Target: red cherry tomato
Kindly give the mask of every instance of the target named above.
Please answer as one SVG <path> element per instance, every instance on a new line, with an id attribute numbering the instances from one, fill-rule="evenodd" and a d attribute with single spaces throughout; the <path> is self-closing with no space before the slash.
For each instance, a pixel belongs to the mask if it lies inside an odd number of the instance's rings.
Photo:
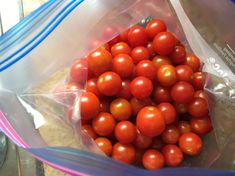
<path id="1" fill-rule="evenodd" d="M 151 57 L 155 56 L 155 52 L 154 51 L 152 42 L 149 42 L 146 47 L 147 48 L 150 55 L 150 57 Z"/>
<path id="2" fill-rule="evenodd" d="M 200 137 L 194 133 L 190 132 L 188 133 L 186 133 L 182 134 L 182 135 L 179 140 L 179 144 L 180 148 L 182 151 L 184 153 L 188 155 L 193 156 L 197 155 L 201 152 L 202 148 L 202 141 Z"/>
<path id="3" fill-rule="evenodd" d="M 90 92 L 84 92 L 81 97 L 80 102 L 80 104 L 81 118 L 85 120 L 89 120 L 93 118 L 99 113 L 100 109 L 100 104 L 99 100 L 96 95 Z"/>
<path id="4" fill-rule="evenodd" d="M 128 42 L 128 37 L 129 29 L 120 34 L 120 41 L 127 42 Z"/>
<path id="5" fill-rule="evenodd" d="M 194 117 L 199 117 L 197 118 L 205 116 L 209 112 L 207 103 L 205 99 L 201 98 L 193 98 L 193 99 L 188 106 L 188 110 L 189 114 L 193 116 Z"/>
<path id="6" fill-rule="evenodd" d="M 131 143 L 135 140 L 137 133 L 136 135 L 137 128 L 136 130 L 135 124 L 134 126 L 131 122 L 127 121 L 120 121 L 122 122 L 118 122 L 115 128 L 115 136 L 118 141 L 123 144 L 127 144 Z"/>
<path id="7" fill-rule="evenodd" d="M 76 61 L 72 66 L 70 72 L 70 79 L 75 82 L 82 84 L 87 80 L 89 72 L 91 71 L 88 70 L 87 61 L 84 59 L 80 59 Z"/>
<path id="8" fill-rule="evenodd" d="M 141 46 L 146 46 L 148 41 L 148 35 L 146 31 L 143 27 L 137 25 L 131 28 L 130 29 L 128 35 L 128 40 L 130 44 L 132 47 Z"/>
<path id="9" fill-rule="evenodd" d="M 163 87 L 159 85 L 154 89 L 153 94 L 153 96 L 156 102 L 160 103 L 163 102 L 170 102 L 172 101 L 170 93 L 170 89 L 166 87 Z"/>
<path id="10" fill-rule="evenodd" d="M 156 70 L 155 66 L 152 61 L 148 60 L 145 60 L 141 61 L 137 64 L 136 69 L 136 75 L 139 76 L 144 76 L 152 80 L 153 79 L 156 77 Z"/>
<path id="11" fill-rule="evenodd" d="M 82 125 L 82 130 L 87 134 L 93 139 L 95 140 L 96 138 L 97 137 L 95 132 L 91 126 L 92 125 L 87 124 L 83 124 L 85 125 Z"/>
<path id="12" fill-rule="evenodd" d="M 157 136 L 163 132 L 165 128 L 165 125 L 164 118 L 160 110 L 155 107 L 151 106 L 147 106 L 143 108 L 139 111 L 139 112 L 136 119 L 136 125 L 140 132 L 144 135 L 149 137 L 153 137 Z"/>
<path id="13" fill-rule="evenodd" d="M 206 80 L 206 73 L 200 72 L 195 72 L 194 75 L 193 81 L 193 85 L 196 90 L 202 90 L 204 87 Z"/>
<path id="14" fill-rule="evenodd" d="M 109 46 L 111 47 L 120 41 L 120 36 L 119 35 L 115 37 L 108 42 Z"/>
<path id="15" fill-rule="evenodd" d="M 137 115 L 140 110 L 144 107 L 146 106 L 150 106 L 152 103 L 152 101 L 149 97 L 144 99 L 140 100 L 134 97 L 132 98 L 131 98 L 130 102 L 132 109 L 132 113 L 133 115 Z"/>
<path id="16" fill-rule="evenodd" d="M 135 64 L 137 64 L 141 61 L 144 60 L 148 60 L 150 58 L 150 54 L 147 48 L 142 46 L 138 46 L 138 47 L 133 48 L 131 52 L 131 57 L 132 57 Z"/>
<path id="17" fill-rule="evenodd" d="M 171 86 L 176 83 L 177 79 L 177 75 L 175 67 L 174 67 L 171 65 L 162 65 L 157 71 L 157 79 L 162 86 L 166 86 L 167 87 Z"/>
<path id="18" fill-rule="evenodd" d="M 167 55 L 174 51 L 175 45 L 176 45 L 176 41 L 177 41 L 175 37 L 172 33 L 168 32 L 162 32 L 158 34 L 154 37 L 153 42 L 154 51 L 160 55 Z"/>
<path id="19" fill-rule="evenodd" d="M 194 93 L 194 97 L 197 98 L 202 98 L 206 100 L 208 99 L 206 92 L 202 90 L 198 90 Z"/>
<path id="20" fill-rule="evenodd" d="M 179 166 L 182 163 L 183 159 L 183 154 L 179 147 L 175 145 L 167 145 L 163 147 L 162 152 L 163 155 L 165 160 L 166 165 L 173 167 Z"/>
<path id="21" fill-rule="evenodd" d="M 161 152 L 158 151 L 153 149 L 150 149 L 146 151 L 143 156 L 143 165 L 146 169 L 150 170 L 154 170 L 159 169 L 163 167 L 164 167 L 165 162 L 164 164 L 164 158 Z"/>
<path id="22" fill-rule="evenodd" d="M 172 99 L 177 103 L 189 103 L 193 98 L 194 93 L 194 89 L 192 85 L 189 83 L 184 81 L 180 81 L 178 82 L 172 87 L 171 92 Z"/>
<path id="23" fill-rule="evenodd" d="M 97 86 L 97 79 L 95 78 L 91 78 L 93 79 L 90 79 L 86 82 L 85 86 L 85 90 L 88 92 L 92 92 L 93 93 L 98 97 L 102 97 L 102 95 L 98 89 Z"/>
<path id="24" fill-rule="evenodd" d="M 109 112 L 110 106 L 110 104 L 111 100 L 107 98 L 102 98 L 100 101 L 100 112 Z"/>
<path id="25" fill-rule="evenodd" d="M 178 141 L 180 136 L 180 132 L 179 128 L 173 125 L 169 125 L 171 126 L 167 126 L 163 132 L 162 132 L 161 136 L 164 143 L 169 144 L 176 144 Z"/>
<path id="26" fill-rule="evenodd" d="M 132 164 L 135 160 L 136 155 L 135 148 L 130 144 L 125 144 L 117 143 L 113 146 L 112 157 L 114 159 L 125 163 Z"/>
<path id="27" fill-rule="evenodd" d="M 147 32 L 149 37 L 150 38 L 152 39 L 153 38 L 158 34 L 161 32 L 165 32 L 167 28 L 165 24 L 162 20 L 156 19 L 155 19 L 151 21 L 147 24 L 146 29 Z"/>
<path id="28" fill-rule="evenodd" d="M 118 42 L 120 43 L 116 43 L 116 44 L 112 46 L 111 51 L 112 55 L 115 56 L 119 54 L 129 54 L 131 53 L 131 49 L 127 43 L 123 42 Z"/>
<path id="29" fill-rule="evenodd" d="M 130 80 L 123 80 L 122 82 L 122 86 L 120 90 L 117 95 L 118 98 L 130 99 L 132 95 L 131 96 L 130 85 L 131 84 Z"/>
<path id="30" fill-rule="evenodd" d="M 142 76 L 139 76 L 132 80 L 132 81 L 130 86 L 132 95 L 137 98 L 140 99 L 144 99 L 150 96 L 152 92 L 153 88 L 153 86 L 151 80 L 147 78 Z"/>
<path id="31" fill-rule="evenodd" d="M 182 46 L 175 46 L 175 47 L 172 53 L 169 54 L 171 55 L 169 55 L 171 59 L 171 61 L 174 62 L 172 63 L 177 65 L 179 64 L 183 64 L 185 62 L 186 58 L 186 52 L 184 47 Z"/>
<path id="32" fill-rule="evenodd" d="M 137 135 L 134 141 L 133 142 L 134 146 L 139 149 L 144 149 L 148 148 L 151 144 L 152 142 L 152 138 L 145 136 L 141 133 L 139 132 L 141 131 L 137 130 Z"/>
<path id="33" fill-rule="evenodd" d="M 180 133 L 181 134 L 185 134 L 183 133 L 191 132 L 191 127 L 188 121 L 180 121 L 178 122 L 178 126 Z"/>
<path id="34" fill-rule="evenodd" d="M 194 72 L 198 71 L 200 67 L 200 61 L 198 57 L 193 54 L 187 54 L 186 56 L 186 60 L 184 64 L 190 66 Z"/>
<path id="35" fill-rule="evenodd" d="M 113 131 L 115 127 L 115 120 L 113 116 L 110 113 L 102 112 L 98 114 L 92 121 L 92 126 L 95 132 L 100 136 L 106 136 L 110 135 Z"/>
<path id="36" fill-rule="evenodd" d="M 164 117 L 165 122 L 166 124 L 170 124 L 176 121 L 177 117 L 177 114 L 175 109 L 173 105 L 169 103 L 165 102 L 166 103 L 161 103 L 157 105 L 157 107 L 162 113 Z"/>
<path id="37" fill-rule="evenodd" d="M 95 141 L 99 148 L 108 156 L 110 156 L 112 152 L 112 144 L 108 138 L 100 137 L 98 138 L 96 138 Z"/>
<path id="38" fill-rule="evenodd" d="M 193 70 L 187 65 L 178 65 L 176 68 L 177 77 L 179 81 L 186 81 L 191 83 L 193 81 L 194 75 Z"/>
<path id="39" fill-rule="evenodd" d="M 208 133 L 212 130 L 212 124 L 209 116 L 207 115 L 201 118 L 191 118 L 190 123 L 193 133 L 194 132 L 199 135 L 204 135 Z"/>
<path id="40" fill-rule="evenodd" d="M 88 68 L 97 76 L 98 76 L 107 71 L 110 71 L 112 66 L 112 56 L 108 50 L 100 48 L 90 53 L 87 57 L 88 64 Z"/>
<path id="41" fill-rule="evenodd" d="M 156 55 L 158 56 L 155 56 L 152 60 L 152 61 L 155 66 L 157 70 L 163 65 L 171 65 L 172 64 L 169 58 L 166 56 Z"/>
<path id="42" fill-rule="evenodd" d="M 161 150 L 165 144 L 164 143 L 161 137 L 160 136 L 156 136 L 158 137 L 154 137 L 152 140 L 152 143 L 150 147 L 148 148 L 156 149 L 157 150 Z"/>
<path id="43" fill-rule="evenodd" d="M 125 54 L 120 54 L 116 56 L 113 59 L 113 61 L 112 70 L 118 74 L 123 78 L 129 77 L 132 73 L 133 72 L 134 64 L 132 59 L 129 55 Z"/>
<path id="44" fill-rule="evenodd" d="M 129 119 L 132 113 L 131 105 L 127 100 L 120 98 L 116 98 L 118 99 L 113 100 L 111 104 L 110 105 L 110 111 L 112 115 L 113 115 L 115 119 L 119 121 L 124 120 L 125 120 Z"/>
<path id="45" fill-rule="evenodd" d="M 174 106 L 177 112 L 178 113 L 183 114 L 188 112 L 188 108 L 187 104 L 179 103 L 174 103 Z"/>
<path id="46" fill-rule="evenodd" d="M 97 83 L 98 90 L 104 95 L 108 96 L 112 96 L 117 94 L 120 91 L 121 87 L 121 83 L 122 81 L 119 75 L 114 72 L 107 72 L 103 73 L 103 74 L 99 76 Z"/>

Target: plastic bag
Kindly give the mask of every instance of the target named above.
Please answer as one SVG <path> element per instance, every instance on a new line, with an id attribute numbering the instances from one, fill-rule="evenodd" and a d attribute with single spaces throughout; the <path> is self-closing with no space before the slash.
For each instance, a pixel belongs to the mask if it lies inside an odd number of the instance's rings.
<path id="1" fill-rule="evenodd" d="M 172 32 L 205 63 L 203 69 L 211 75 L 211 79 L 206 85 L 205 89 L 210 95 L 210 111 L 215 131 L 206 137 L 204 151 L 198 157 L 187 160 L 183 165 L 196 167 L 233 169 L 235 158 L 233 150 L 235 143 L 234 132 L 235 118 L 231 115 L 235 114 L 234 85 L 234 75 L 231 70 L 217 54 L 205 41 L 193 26 L 184 11 L 179 1 L 172 0 L 168 2 L 163 0 L 126 0 L 115 1 L 101 0 L 86 1 L 78 0 L 68 1 L 54 0 L 47 3 L 25 19 L 18 25 L 4 35 L 0 40 L 0 126 L 1 130 L 19 146 L 25 148 L 36 158 L 60 170 L 72 175 L 181 175 L 208 175 L 230 173 L 235 175 L 234 171 L 218 171 L 194 168 L 167 168 L 157 171 L 148 171 L 120 163 L 104 156 L 94 144 L 93 140 L 84 133 L 76 122 L 80 121 L 79 110 L 79 97 L 83 90 L 72 92 L 65 91 L 54 95 L 56 86 L 66 81 L 69 67 L 73 61 L 84 56 L 90 51 L 111 39 L 131 26 L 141 21 L 143 24 L 148 17 L 161 19 L 167 22 L 168 29 Z M 71 105 L 78 109 L 73 110 L 72 124 L 66 120 L 66 114 Z M 109 28 L 113 29 L 103 37 L 102 33 Z M 64 97 L 70 97 L 75 101 L 64 101 Z M 226 76 L 221 76 L 221 69 Z"/>

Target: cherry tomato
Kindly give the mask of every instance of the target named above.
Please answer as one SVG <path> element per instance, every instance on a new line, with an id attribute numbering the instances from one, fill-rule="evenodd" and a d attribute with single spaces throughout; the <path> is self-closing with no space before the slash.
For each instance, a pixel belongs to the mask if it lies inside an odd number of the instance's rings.
<path id="1" fill-rule="evenodd" d="M 132 143 L 135 139 L 137 134 L 136 133 L 137 130 L 136 129 L 135 124 L 134 126 L 131 122 L 127 121 L 120 121 L 122 122 L 118 122 L 115 128 L 115 136 L 118 141 L 123 144 L 127 144 Z"/>
<path id="2" fill-rule="evenodd" d="M 87 57 L 88 64 L 88 68 L 97 76 L 98 76 L 107 71 L 110 71 L 112 66 L 112 56 L 108 50 L 100 48 L 90 53 Z"/>
<path id="3" fill-rule="evenodd" d="M 85 120 L 89 120 L 93 118 L 99 113 L 100 109 L 100 104 L 99 100 L 96 95 L 90 92 L 85 92 L 81 95 L 80 104 L 81 118 Z"/>
<path id="4" fill-rule="evenodd" d="M 130 85 L 131 84 L 130 80 L 123 80 L 122 82 L 122 86 L 120 90 L 117 95 L 117 97 L 126 99 L 130 99 L 132 95 L 131 96 Z"/>
<path id="5" fill-rule="evenodd" d="M 175 37 L 172 33 L 168 32 L 162 32 L 160 33 L 159 33 L 154 37 L 153 42 L 154 51 L 160 55 L 167 55 L 174 51 L 175 45 L 176 45 L 176 41 L 177 41 Z"/>
<path id="6" fill-rule="evenodd" d="M 111 47 L 120 41 L 120 36 L 119 35 L 115 37 L 108 42 L 109 46 L 111 46 Z"/>
<path id="7" fill-rule="evenodd" d="M 115 127 L 115 120 L 113 116 L 110 113 L 102 112 L 98 114 L 92 121 L 92 126 L 94 130 L 98 135 L 103 136 L 107 136 L 112 133 Z"/>
<path id="8" fill-rule="evenodd" d="M 175 145 L 165 145 L 162 150 L 162 153 L 164 157 L 166 165 L 173 167 L 179 166 L 182 163 L 183 159 L 183 154 L 179 147 Z"/>
<path id="9" fill-rule="evenodd" d="M 150 54 L 147 48 L 142 46 L 138 46 L 138 47 L 133 48 L 131 52 L 131 57 L 132 57 L 135 64 L 137 64 L 141 61 L 144 60 L 148 60 L 150 58 Z"/>
<path id="10" fill-rule="evenodd" d="M 130 29 L 128 35 L 128 40 L 130 44 L 132 47 L 141 46 L 146 46 L 148 41 L 148 35 L 146 31 L 143 27 L 137 25 L 131 28 Z"/>
<path id="11" fill-rule="evenodd" d="M 167 28 L 165 24 L 162 20 L 156 19 L 155 19 L 151 21 L 147 24 L 146 29 L 146 30 L 148 34 L 149 38 L 153 39 L 155 36 L 161 32 L 165 32 Z"/>
<path id="12" fill-rule="evenodd" d="M 184 81 L 180 81 L 176 83 L 171 89 L 171 96 L 173 100 L 177 103 L 189 103 L 193 98 L 194 93 L 194 89 L 192 85 L 189 83 Z"/>
<path id="13" fill-rule="evenodd" d="M 110 99 L 106 98 L 102 98 L 100 101 L 100 112 L 109 112 L 110 106 Z"/>
<path id="14" fill-rule="evenodd" d="M 147 106 L 143 108 L 139 111 L 139 112 L 136 119 L 136 125 L 140 132 L 144 135 L 150 137 L 154 137 L 159 135 L 164 131 L 165 127 L 164 117 L 159 109 L 153 106 Z"/>
<path id="15" fill-rule="evenodd" d="M 175 67 L 174 67 L 171 65 L 162 65 L 157 71 L 157 78 L 159 82 L 162 86 L 166 86 L 167 87 L 171 86 L 176 83 L 177 79 L 177 75 Z"/>
<path id="16" fill-rule="evenodd" d="M 137 134 L 135 140 L 133 142 L 134 146 L 139 149 L 145 149 L 149 147 L 152 143 L 152 138 L 145 136 L 141 133 L 139 132 L 141 131 L 137 130 Z"/>
<path id="17" fill-rule="evenodd" d="M 186 60 L 184 64 L 190 66 L 194 72 L 198 71 L 200 67 L 200 61 L 198 57 L 193 54 L 187 54 L 186 56 Z"/>
<path id="18" fill-rule="evenodd" d="M 120 41 L 127 42 L 128 42 L 128 37 L 129 29 L 125 31 L 119 35 L 120 37 Z"/>
<path id="19" fill-rule="evenodd" d="M 165 122 L 166 124 L 170 124 L 176 121 L 177 117 L 177 114 L 175 109 L 173 105 L 169 103 L 166 102 L 164 103 L 165 102 L 158 104 L 157 107 L 162 113 L 164 117 Z"/>
<path id="20" fill-rule="evenodd" d="M 183 114 L 188 112 L 188 108 L 187 104 L 179 103 L 174 103 L 174 106 L 177 112 L 178 113 Z"/>
<path id="21" fill-rule="evenodd" d="M 159 85 L 154 89 L 153 94 L 153 96 L 156 102 L 160 103 L 163 102 L 170 102 L 172 101 L 170 93 L 170 89 L 166 87 L 163 87 Z"/>
<path id="22" fill-rule="evenodd" d="M 153 79 L 156 77 L 156 70 L 155 66 L 152 61 L 148 60 L 142 60 L 144 61 L 140 61 L 137 65 L 136 68 L 136 72 L 137 76 L 144 76 L 152 80 Z"/>
<path id="23" fill-rule="evenodd" d="M 150 149 L 146 151 L 143 156 L 143 165 L 146 169 L 150 170 L 154 170 L 159 169 L 163 167 L 164 167 L 164 158 L 161 152 L 158 151 L 153 149 Z"/>
<path id="24" fill-rule="evenodd" d="M 133 115 L 137 115 L 138 113 L 142 108 L 146 106 L 150 106 L 152 104 L 152 100 L 148 97 L 149 98 L 142 99 L 140 100 L 134 97 L 132 98 L 131 98 L 130 102 L 132 109 L 132 113 Z"/>
<path id="25" fill-rule="evenodd" d="M 178 126 L 180 133 L 181 134 L 185 134 L 183 133 L 191 132 L 191 127 L 188 121 L 180 121 L 178 122 Z"/>
<path id="26" fill-rule="evenodd" d="M 118 42 L 120 43 L 116 43 L 116 44 L 112 46 L 111 51 L 112 55 L 115 56 L 119 54 L 129 54 L 131 53 L 131 49 L 127 43 L 123 42 Z"/>
<path id="27" fill-rule="evenodd" d="M 179 81 L 186 81 L 191 83 L 193 81 L 194 75 L 193 70 L 187 65 L 178 65 L 176 68 L 177 77 Z"/>
<path id="28" fill-rule="evenodd" d="M 171 60 L 173 63 L 178 65 L 179 64 L 183 64 L 185 62 L 186 58 L 186 52 L 184 47 L 182 46 L 175 46 L 175 47 L 172 53 L 169 54 L 171 55 L 169 55 L 171 59 Z"/>
<path id="29" fill-rule="evenodd" d="M 114 159 L 125 163 L 132 164 L 135 160 L 136 155 L 135 148 L 130 144 L 125 144 L 117 143 L 113 146 L 112 157 Z"/>
<path id="30" fill-rule="evenodd" d="M 194 132 L 199 135 L 204 135 L 208 133 L 212 130 L 212 124 L 209 116 L 207 115 L 201 118 L 191 118 L 190 123 L 193 133 Z"/>
<path id="31" fill-rule="evenodd" d="M 137 98 L 140 99 L 144 99 L 150 96 L 152 92 L 153 88 L 153 86 L 151 80 L 147 78 L 142 76 L 139 76 L 132 80 L 132 81 L 130 86 L 132 95 Z"/>
<path id="32" fill-rule="evenodd" d="M 152 61 L 155 66 L 157 70 L 163 65 L 171 65 L 172 64 L 169 58 L 166 56 L 156 55 L 158 56 L 155 56 L 152 60 Z"/>
<path id="33" fill-rule="evenodd" d="M 194 133 L 190 132 L 182 134 L 179 140 L 179 144 L 180 148 L 182 151 L 184 153 L 188 155 L 193 156 L 197 155 L 201 152 L 202 148 L 202 141 L 200 137 Z"/>
<path id="34" fill-rule="evenodd" d="M 86 82 L 85 86 L 85 90 L 88 92 L 92 92 L 93 93 L 98 97 L 102 97 L 102 95 L 98 89 L 97 86 L 97 79 L 95 78 L 91 78 L 93 79 L 90 79 Z"/>
<path id="35" fill-rule="evenodd" d="M 169 144 L 176 144 L 178 141 L 180 136 L 180 132 L 179 128 L 173 125 L 169 125 L 171 126 L 167 126 L 163 132 L 162 132 L 161 136 L 164 143 Z"/>
<path id="36" fill-rule="evenodd" d="M 198 90 L 194 93 L 194 97 L 197 98 L 202 98 L 206 100 L 208 99 L 206 92 L 202 90 Z"/>
<path id="37" fill-rule="evenodd" d="M 202 90 L 204 87 L 206 80 L 206 74 L 202 72 L 195 72 L 194 74 L 193 85 L 196 90 Z"/>
<path id="38" fill-rule="evenodd" d="M 117 94 L 120 91 L 121 87 L 121 83 L 122 81 L 119 75 L 114 72 L 107 72 L 103 73 L 103 74 L 99 76 L 97 83 L 98 90 L 104 95 L 108 96 L 112 96 Z"/>
<path id="39" fill-rule="evenodd" d="M 98 137 L 100 138 L 96 138 L 95 141 L 99 148 L 108 156 L 110 156 L 112 152 L 112 144 L 109 139 L 102 137 Z"/>
<path id="40" fill-rule="evenodd" d="M 86 124 L 84 125 L 82 125 L 82 130 L 87 134 L 93 139 L 95 140 L 96 138 L 96 134 L 92 127 L 90 126 L 92 125 Z"/>
<path id="41" fill-rule="evenodd" d="M 155 52 L 154 51 L 152 42 L 149 42 L 146 47 L 148 49 L 150 56 L 151 57 L 155 56 Z"/>
<path id="42" fill-rule="evenodd" d="M 157 150 L 161 150 L 165 144 L 164 143 L 161 137 L 160 136 L 156 136 L 158 137 L 154 137 L 152 140 L 152 143 L 149 148 L 156 149 Z"/>
<path id="43" fill-rule="evenodd" d="M 84 59 L 80 59 L 76 61 L 72 66 L 70 72 L 70 79 L 75 82 L 82 84 L 87 80 L 89 72 L 91 71 L 88 70 L 87 61 Z"/>
<path id="44" fill-rule="evenodd" d="M 123 78 L 129 77 L 132 74 L 134 65 L 132 58 L 129 55 L 125 54 L 120 54 L 116 56 L 113 59 L 113 61 L 112 70 L 118 74 Z"/>
<path id="45" fill-rule="evenodd" d="M 206 115 L 207 113 L 208 115 L 208 106 L 206 100 L 202 98 L 193 98 L 193 99 L 188 106 L 188 110 L 189 114 L 193 116 L 194 117 L 202 117 Z"/>
<path id="46" fill-rule="evenodd" d="M 113 100 L 110 106 L 110 111 L 112 115 L 113 115 L 115 119 L 119 121 L 124 120 L 125 120 L 129 119 L 132 113 L 132 110 L 131 105 L 126 99 L 118 98 L 114 100 Z"/>

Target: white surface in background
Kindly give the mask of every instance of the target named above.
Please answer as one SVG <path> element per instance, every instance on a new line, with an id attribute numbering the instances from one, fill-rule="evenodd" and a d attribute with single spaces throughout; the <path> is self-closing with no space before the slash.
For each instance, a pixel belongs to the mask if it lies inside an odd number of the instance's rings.
<path id="1" fill-rule="evenodd" d="M 20 0 L 0 0 L 0 10 L 1 18 L 3 33 L 10 29 L 13 26 L 17 23 L 19 22 L 20 18 L 19 1 Z M 1 32 L 0 34 L 1 36 Z"/>

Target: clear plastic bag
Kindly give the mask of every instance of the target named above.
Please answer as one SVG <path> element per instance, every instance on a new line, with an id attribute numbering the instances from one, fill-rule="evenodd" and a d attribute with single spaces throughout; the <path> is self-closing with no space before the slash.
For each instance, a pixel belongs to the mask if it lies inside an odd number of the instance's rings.
<path id="1" fill-rule="evenodd" d="M 233 169 L 235 158 L 233 150 L 235 145 L 234 141 L 235 111 L 235 96 L 234 74 L 219 55 L 208 45 L 191 23 L 184 11 L 180 2 L 175 0 L 168 1 L 160 0 L 126 0 L 114 1 L 102 0 L 86 1 L 78 0 L 68 1 L 54 0 L 47 3 L 20 23 L 0 39 L 0 128 L 19 146 L 30 152 L 36 158 L 60 170 L 72 175 L 177 175 L 208 175 L 230 173 L 235 175 L 234 171 L 218 171 L 194 168 L 168 168 L 157 171 L 148 171 L 120 163 L 104 156 L 96 146 L 91 138 L 80 129 L 79 101 L 79 97 L 83 91 L 54 93 L 57 86 L 66 81 L 69 67 L 74 60 L 84 57 L 90 51 L 111 39 L 131 26 L 141 21 L 143 24 L 147 18 L 158 18 L 166 21 L 169 31 L 173 32 L 183 44 L 201 58 L 204 63 L 203 69 L 210 74 L 210 79 L 207 83 L 205 89 L 210 96 L 209 103 L 214 129 L 213 133 L 205 137 L 204 151 L 197 157 L 186 160 L 184 166 L 224 169 Z M 74 108 L 72 116 L 72 123 L 68 122 L 66 113 L 72 105 Z M 111 26 L 112 30 L 109 35 L 102 36 L 103 31 Z M 227 77 L 220 75 L 216 63 Z M 65 101 L 66 97 L 71 97 L 74 101 Z"/>

